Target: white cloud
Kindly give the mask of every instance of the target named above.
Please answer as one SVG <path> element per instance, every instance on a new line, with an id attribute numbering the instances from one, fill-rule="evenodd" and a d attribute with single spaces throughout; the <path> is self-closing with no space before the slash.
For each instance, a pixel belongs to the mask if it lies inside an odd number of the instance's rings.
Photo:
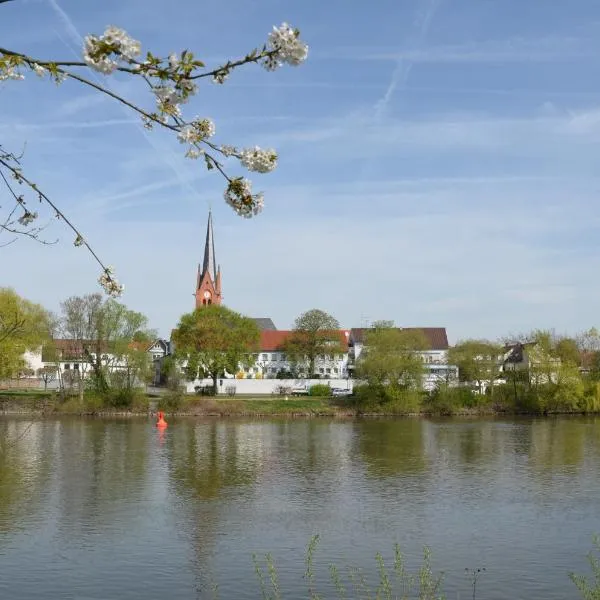
<path id="1" fill-rule="evenodd" d="M 356 46 L 336 49 L 316 54 L 318 58 L 329 58 L 364 61 L 398 61 L 402 60 L 414 63 L 483 63 L 543 62 L 564 61 L 586 58 L 593 58 L 598 54 L 594 38 L 548 36 L 540 38 L 517 38 L 501 40 L 487 40 L 460 44 L 403 49 L 363 47 Z"/>
<path id="2" fill-rule="evenodd" d="M 284 213 L 275 209 L 254 221 L 237 220 L 219 206 L 215 214 L 217 258 L 223 267 L 225 303 L 247 314 L 271 316 L 280 328 L 288 327 L 298 313 L 316 305 L 335 314 L 345 326 L 357 326 L 362 314 L 374 318 L 390 318 L 403 325 L 445 325 L 453 339 L 470 336 L 495 337 L 514 331 L 546 326 L 571 331 L 595 324 L 595 299 L 600 291 L 595 275 L 600 265 L 600 254 L 593 247 L 577 252 L 560 250 L 572 240 L 599 225 L 600 220 L 566 204 L 569 188 L 559 186 L 546 209 L 539 203 L 545 192 L 526 180 L 517 193 L 499 182 L 491 191 L 487 182 L 456 185 L 452 193 L 444 192 L 449 202 L 447 210 L 406 213 L 403 203 L 389 208 L 384 218 L 377 211 L 377 200 L 386 187 L 382 182 L 370 198 L 360 190 L 337 192 L 351 208 L 362 202 L 362 211 L 318 217 L 316 211 Z M 205 212 L 200 209 L 162 222 L 108 223 L 94 217 L 94 222 L 80 222 L 103 259 L 117 267 L 118 276 L 128 286 L 124 302 L 148 314 L 153 324 L 166 335 L 182 312 L 192 310 L 195 272 L 202 253 Z M 83 250 L 74 248 L 68 241 L 59 247 L 42 248 L 26 241 L 1 250 L 6 280 L 32 299 L 56 307 L 63 296 L 95 290 L 96 267 Z M 430 203 L 440 190 L 426 182 L 409 184 Z M 293 207 L 303 191 L 276 190 Z M 489 202 L 482 206 L 479 200 L 482 190 L 486 190 Z M 326 197 L 313 199 L 314 203 L 326 201 Z M 398 187 L 390 185 L 390 195 Z"/>

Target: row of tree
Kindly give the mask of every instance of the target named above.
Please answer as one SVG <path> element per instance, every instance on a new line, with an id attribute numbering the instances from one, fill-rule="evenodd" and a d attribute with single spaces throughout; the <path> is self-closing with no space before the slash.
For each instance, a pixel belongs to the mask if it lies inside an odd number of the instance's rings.
<path id="1" fill-rule="evenodd" d="M 415 412 L 423 409 L 450 413 L 463 408 L 486 408 L 498 411 L 549 412 L 600 412 L 600 332 L 593 328 L 573 337 L 561 336 L 552 331 L 537 330 L 497 342 L 471 339 L 461 341 L 449 349 L 447 363 L 458 367 L 458 382 L 453 376 L 454 370 L 446 369 L 432 392 L 424 394 L 423 383 L 426 366 L 421 357 L 426 348 L 425 341 L 419 334 L 394 328 L 392 322 L 375 323 L 366 335 L 365 349 L 357 366 L 357 378 L 365 383 L 358 388 L 357 402 L 365 406 L 397 404 L 400 412 Z"/>
<path id="2" fill-rule="evenodd" d="M 182 316 L 171 337 L 175 347 L 174 358 L 166 363 L 167 375 L 177 378 L 177 362 L 187 365 L 184 372 L 187 380 L 210 378 L 216 393 L 218 379 L 227 374 L 236 374 L 240 369 L 254 366 L 256 359 L 255 355 L 260 349 L 260 331 L 255 321 L 223 306 L 209 305 Z M 296 319 L 292 333 L 283 343 L 280 349 L 284 353 L 293 373 L 301 370 L 312 374 L 315 370 L 315 363 L 318 356 L 345 352 L 340 335 L 340 326 L 336 319 L 322 310 L 312 309 L 302 314 Z"/>
<path id="3" fill-rule="evenodd" d="M 117 391 L 131 392 L 140 382 L 152 379 L 153 374 L 147 347 L 158 334 L 149 328 L 146 317 L 111 298 L 107 299 L 98 293 L 71 297 L 61 303 L 59 315 L 21 298 L 14 290 L 3 288 L 0 292 L 0 380 L 28 373 L 24 352 L 43 348 L 43 359 L 48 366 L 36 374 L 47 383 L 58 376 L 60 387 L 76 387 L 82 400 L 85 386 L 101 394 Z M 255 321 L 223 306 L 210 305 L 182 316 L 171 337 L 177 352 L 163 365 L 166 376 L 176 383 L 181 377 L 180 366 L 184 364 L 183 376 L 189 380 L 210 377 L 216 389 L 217 381 L 227 373 L 235 375 L 240 367 L 255 365 L 255 352 L 260 350 L 260 332 Z M 337 320 L 323 311 L 314 308 L 296 318 L 294 330 L 281 348 L 290 363 L 313 373 L 317 356 L 344 352 Z M 54 367 L 60 360 L 72 360 L 77 367 L 67 374 Z"/>
<path id="4" fill-rule="evenodd" d="M 85 386 L 99 393 L 118 392 L 122 395 L 132 392 L 137 385 L 148 377 L 150 372 L 150 358 L 146 350 L 148 344 L 156 334 L 148 328 L 148 321 L 145 316 L 110 298 L 105 297 L 98 293 L 71 297 L 61 303 L 59 313 L 55 314 L 21 297 L 12 289 L 0 288 L 0 379 L 8 379 L 24 375 L 33 375 L 28 366 L 25 353 L 42 350 L 42 357 L 46 365 L 35 374 L 47 384 L 57 378 L 60 390 L 76 388 L 82 401 Z M 57 367 L 60 360 L 72 361 L 76 368 L 63 372 Z"/>

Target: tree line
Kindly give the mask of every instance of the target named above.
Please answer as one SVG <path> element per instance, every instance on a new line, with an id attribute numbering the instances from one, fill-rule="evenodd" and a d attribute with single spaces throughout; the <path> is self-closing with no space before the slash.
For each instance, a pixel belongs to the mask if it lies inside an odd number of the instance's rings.
<path id="1" fill-rule="evenodd" d="M 143 314 L 129 309 L 123 304 L 97 293 L 70 297 L 60 303 L 60 312 L 54 313 L 21 297 L 12 289 L 0 287 L 0 379 L 9 379 L 35 375 L 43 381 L 45 386 L 57 379 L 59 391 L 64 395 L 77 393 L 82 403 L 85 390 L 109 397 L 115 406 L 130 404 L 140 382 L 146 382 L 151 375 L 151 365 L 146 348 L 157 335 L 148 326 L 148 320 Z M 40 352 L 45 365 L 34 372 L 30 369 L 25 352 Z M 57 366 L 62 361 L 74 367 L 63 371 Z"/>
<path id="2" fill-rule="evenodd" d="M 424 411 L 448 414 L 465 409 L 520 412 L 595 412 L 600 410 L 600 332 L 593 328 L 572 337 L 541 330 L 499 341 L 470 339 L 460 341 L 449 349 L 447 363 L 458 367 L 458 380 L 448 368 L 437 379 L 433 390 L 423 390 L 423 381 L 428 369 L 422 355 L 428 348 L 428 341 L 419 330 L 397 328 L 392 321 L 378 321 L 365 332 L 364 348 L 355 365 L 356 390 L 353 401 L 360 410 L 379 410 L 407 413 Z M 145 316 L 110 298 L 95 294 L 67 298 L 55 314 L 19 296 L 14 290 L 0 287 L 0 380 L 28 374 L 24 352 L 42 347 L 46 366 L 36 373 L 46 384 L 58 377 L 60 390 L 77 392 L 82 402 L 85 389 L 110 399 L 114 405 L 125 406 L 131 403 L 140 384 L 152 382 L 155 374 L 147 346 L 158 336 L 149 326 Z M 255 365 L 260 346 L 260 330 L 254 320 L 224 306 L 211 305 L 183 315 L 172 333 L 174 353 L 161 363 L 164 381 L 177 390 L 187 381 L 208 378 L 212 380 L 212 393 L 216 392 L 219 379 Z M 301 314 L 295 321 L 293 330 L 278 350 L 285 353 L 291 376 L 314 373 L 317 357 L 324 355 L 343 354 L 348 350 L 335 317 L 319 309 L 312 309 Z M 54 368 L 59 356 L 71 358 L 77 367 L 68 373 Z"/>
<path id="3" fill-rule="evenodd" d="M 86 390 L 111 398 L 114 405 L 124 406 L 131 403 L 139 384 L 154 381 L 154 370 L 147 348 L 158 334 L 148 326 L 148 318 L 112 298 L 107 298 L 98 293 L 69 297 L 60 304 L 58 315 L 21 297 L 12 289 L 0 287 L 0 379 L 37 375 L 46 385 L 58 378 L 59 390 L 77 392 L 81 401 Z M 175 351 L 162 363 L 162 374 L 170 387 L 179 388 L 187 380 L 211 378 L 215 393 L 218 380 L 227 374 L 235 375 L 241 367 L 254 365 L 260 348 L 260 330 L 254 320 L 224 306 L 210 305 L 182 315 L 171 337 Z M 281 348 L 293 368 L 312 373 L 318 356 L 328 353 L 343 353 L 338 320 L 322 310 L 312 309 L 297 317 L 292 333 Z M 46 366 L 33 373 L 28 367 L 24 352 L 40 350 Z M 74 368 L 62 371 L 55 366 L 71 359 Z"/>

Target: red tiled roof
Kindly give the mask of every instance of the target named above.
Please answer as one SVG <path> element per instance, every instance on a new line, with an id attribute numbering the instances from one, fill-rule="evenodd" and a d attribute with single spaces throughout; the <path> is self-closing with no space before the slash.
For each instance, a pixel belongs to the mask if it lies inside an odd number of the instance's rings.
<path id="1" fill-rule="evenodd" d="M 412 332 L 422 332 L 428 342 L 430 350 L 445 350 L 449 347 L 446 329 L 438 327 L 411 327 L 409 328 L 397 328 L 398 330 Z M 370 330 L 366 328 L 352 328 L 350 335 L 352 342 L 364 343 L 365 333 Z"/>
<path id="2" fill-rule="evenodd" d="M 64 358 L 74 358 L 83 353 L 83 347 L 85 347 L 91 352 L 95 352 L 98 342 L 94 341 L 82 341 L 71 339 L 55 339 L 51 343 L 61 354 Z M 149 349 L 152 343 L 144 342 L 136 342 L 132 341 L 128 346 L 132 349 L 145 351 Z M 102 352 L 108 352 L 109 345 L 105 342 L 100 342 L 100 348 Z"/>
<path id="3" fill-rule="evenodd" d="M 295 332 L 291 330 L 262 330 L 260 333 L 260 351 L 274 351 L 281 350 L 286 340 Z M 339 337 L 340 343 L 345 347 L 347 346 L 349 337 L 349 330 L 338 330 L 335 332 Z"/>

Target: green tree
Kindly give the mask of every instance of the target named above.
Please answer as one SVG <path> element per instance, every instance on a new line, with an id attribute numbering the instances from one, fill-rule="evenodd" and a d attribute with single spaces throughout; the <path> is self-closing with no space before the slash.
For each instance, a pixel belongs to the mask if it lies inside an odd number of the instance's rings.
<path id="1" fill-rule="evenodd" d="M 502 350 L 501 345 L 485 340 L 468 339 L 468 340 L 460 341 L 448 351 L 448 362 L 459 367 L 459 379 L 463 382 L 475 382 L 480 393 L 483 393 L 486 384 L 490 384 L 490 388 L 493 394 L 493 382 L 498 378 L 502 364 L 501 358 Z"/>
<path id="2" fill-rule="evenodd" d="M 255 321 L 223 306 L 209 305 L 182 316 L 172 336 L 177 356 L 187 362 L 186 377 L 190 380 L 200 377 L 209 376 L 213 382 L 213 390 L 216 395 L 218 379 L 227 373 L 236 374 L 240 366 L 249 366 L 252 362 L 251 353 L 258 349 L 260 333 Z"/>
<path id="3" fill-rule="evenodd" d="M 557 337 L 553 332 L 546 330 L 534 330 L 529 337 L 534 342 L 528 350 L 529 368 L 529 381 L 530 393 L 536 409 L 542 412 L 569 411 L 578 409 L 582 403 L 585 391 L 582 377 L 579 371 L 579 353 L 575 351 L 572 341 Z"/>
<path id="4" fill-rule="evenodd" d="M 51 314 L 40 305 L 35 304 L 22 298 L 13 290 L 9 288 L 0 288 L 0 378 L 10 378 L 15 376 L 26 367 L 23 354 L 27 351 L 40 349 L 45 341 L 50 337 L 51 321 Z"/>
<path id="5" fill-rule="evenodd" d="M 392 322 L 376 322 L 365 334 L 364 346 L 357 363 L 357 377 L 366 382 L 370 398 L 376 397 L 380 402 L 399 397 L 408 392 L 421 391 L 424 372 L 424 365 L 421 352 L 427 348 L 427 341 L 424 335 L 418 330 L 404 330 L 394 327 Z"/>
<path id="6" fill-rule="evenodd" d="M 145 343 L 135 343 L 134 337 L 147 329 L 147 318 L 140 313 L 129 309 L 112 298 L 106 299 L 99 293 L 68 298 L 61 304 L 62 316 L 62 329 L 68 341 L 64 352 L 79 363 L 79 386 L 80 400 L 83 401 L 84 380 L 86 373 L 90 370 L 92 388 L 104 394 L 111 389 L 131 391 L 139 382 L 145 380 L 147 371 L 150 367 L 150 358 L 145 349 Z"/>
<path id="7" fill-rule="evenodd" d="M 574 338 L 562 337 L 555 341 L 554 348 L 554 352 L 563 364 L 569 364 L 573 366 L 579 366 L 581 362 L 581 352 L 577 342 Z"/>
<path id="8" fill-rule="evenodd" d="M 301 314 L 295 321 L 293 332 L 284 345 L 284 349 L 291 362 L 297 365 L 308 366 L 310 378 L 315 373 L 315 363 L 318 356 L 323 355 L 333 355 L 345 352 L 340 334 L 340 324 L 334 317 L 319 309 L 312 309 Z"/>

